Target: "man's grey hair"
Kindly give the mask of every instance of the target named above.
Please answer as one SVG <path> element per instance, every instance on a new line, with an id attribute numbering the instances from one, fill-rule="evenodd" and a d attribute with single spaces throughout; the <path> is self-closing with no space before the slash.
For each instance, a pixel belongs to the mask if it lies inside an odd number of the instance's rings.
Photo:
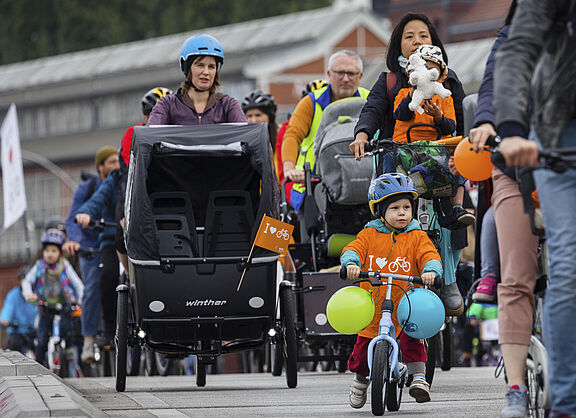
<path id="1" fill-rule="evenodd" d="M 362 74 L 363 70 L 363 62 L 360 56 L 354 52 L 350 50 L 341 50 L 336 52 L 329 57 L 328 64 L 328 69 L 331 70 L 335 59 L 342 56 L 346 56 L 351 58 L 357 61 L 359 69 L 359 70 Z"/>

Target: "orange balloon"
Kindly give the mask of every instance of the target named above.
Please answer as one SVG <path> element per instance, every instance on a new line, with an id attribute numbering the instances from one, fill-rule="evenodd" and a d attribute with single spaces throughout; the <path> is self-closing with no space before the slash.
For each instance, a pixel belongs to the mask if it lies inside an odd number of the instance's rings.
<path id="1" fill-rule="evenodd" d="M 491 160 L 491 153 L 487 150 L 477 153 L 474 152 L 468 138 L 464 138 L 457 146 L 454 153 L 454 162 L 459 173 L 466 178 L 473 181 L 483 181 L 490 178 L 493 167 Z"/>

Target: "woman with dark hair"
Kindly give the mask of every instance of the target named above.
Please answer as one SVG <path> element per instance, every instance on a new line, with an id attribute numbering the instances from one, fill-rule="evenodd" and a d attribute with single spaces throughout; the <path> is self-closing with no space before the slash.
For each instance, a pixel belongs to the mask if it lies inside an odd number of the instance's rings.
<path id="1" fill-rule="evenodd" d="M 254 90 L 245 97 L 241 104 L 242 109 L 246 115 L 249 123 L 266 123 L 268 128 L 269 138 L 274 155 L 274 163 L 278 179 L 281 183 L 284 178 L 281 178 L 281 171 L 282 165 L 277 153 L 277 139 L 278 127 L 276 123 L 276 115 L 277 107 L 272 96 L 259 90 Z"/>
<path id="2" fill-rule="evenodd" d="M 421 45 L 434 45 L 441 49 L 444 62 L 448 66 L 448 58 L 443 45 L 434 27 L 425 14 L 408 13 L 400 21 L 393 30 L 389 44 L 386 60 L 389 72 L 382 72 L 372 89 L 362 110 L 354 132 L 355 139 L 350 145 L 350 149 L 358 160 L 364 156 L 364 147 L 379 129 L 379 138 L 392 138 L 395 125 L 393 114 L 395 97 L 401 89 L 410 87 L 407 71 L 408 59 Z M 460 250 L 450 242 L 457 242 L 452 238 L 454 233 L 464 234 L 465 228 L 458 231 L 452 231 L 442 228 L 444 246 L 441 250 L 441 254 L 445 273 L 444 278 L 445 282 L 440 295 L 446 309 L 446 314 L 450 316 L 457 316 L 463 313 L 464 306 L 463 300 L 456 283 L 456 270 L 460 255 Z M 456 122 L 456 134 L 463 135 L 463 111 L 462 102 L 465 95 L 461 83 L 453 70 L 448 68 L 448 73 L 443 85 L 452 91 Z M 376 176 L 388 171 L 382 163 L 376 169 Z M 465 238 L 459 237 L 458 241 L 466 242 Z"/>
<path id="3" fill-rule="evenodd" d="M 227 95 L 216 91 L 220 85 L 219 74 L 224 61 L 224 53 L 221 45 L 214 37 L 204 34 L 198 34 L 187 39 L 182 46 L 180 56 L 180 67 L 186 78 L 177 92 L 160 98 L 150 113 L 147 125 L 189 125 L 212 124 L 231 122 L 246 122 L 246 118 L 238 102 L 233 98 Z"/>
<path id="4" fill-rule="evenodd" d="M 351 151 L 355 153 L 356 158 L 359 159 L 364 156 L 364 147 L 379 129 L 381 138 L 392 138 L 394 128 L 393 109 L 394 99 L 400 89 L 409 87 L 407 71 L 408 58 L 422 45 L 436 45 L 441 49 L 444 61 L 448 66 L 448 58 L 444 47 L 438 36 L 436 30 L 426 15 L 413 13 L 409 13 L 404 16 L 393 30 L 389 44 L 386 61 L 389 72 L 382 72 L 378 79 L 372 88 L 354 131 L 355 139 L 350 146 Z M 463 117 L 462 102 L 464 95 L 462 85 L 455 73 L 450 68 L 444 86 L 451 90 L 456 114 L 456 133 L 459 135 L 463 133 Z"/>

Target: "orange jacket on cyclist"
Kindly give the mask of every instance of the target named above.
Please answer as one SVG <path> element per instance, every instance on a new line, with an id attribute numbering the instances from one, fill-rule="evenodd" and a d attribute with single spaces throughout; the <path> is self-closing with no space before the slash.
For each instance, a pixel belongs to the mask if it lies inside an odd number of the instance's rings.
<path id="1" fill-rule="evenodd" d="M 420 114 L 418 111 L 411 111 L 408 106 L 412 99 L 409 95 L 411 88 L 402 88 L 396 96 L 394 103 L 394 116 L 395 122 L 393 140 L 397 142 L 407 142 L 407 132 L 410 126 L 417 124 L 427 124 L 436 126 L 440 131 L 442 138 L 449 137 L 456 129 L 456 117 L 454 103 L 451 96 L 444 99 L 437 95 L 433 96 L 431 101 L 439 106 L 443 113 L 442 120 L 438 123 L 435 122 L 433 117 L 425 113 Z M 429 126 L 427 127 L 418 127 L 410 130 L 410 135 L 411 141 L 420 140 L 433 140 L 437 138 L 437 130 Z"/>
<path id="2" fill-rule="evenodd" d="M 442 277 L 443 271 L 440 257 L 433 244 L 415 219 L 402 231 L 392 233 L 380 219 L 369 222 L 362 231 L 358 233 L 357 238 L 344 248 L 341 258 L 341 265 L 357 264 L 364 271 L 379 271 L 389 273 L 418 276 L 426 272 L 434 272 L 438 277 Z M 368 338 L 375 338 L 378 334 L 378 327 L 382 314 L 377 308 L 371 324 L 357 335 Z M 374 290 L 372 296 L 375 306 L 379 307 L 384 299 L 386 290 L 385 286 L 373 288 L 368 282 L 361 282 L 361 288 Z M 393 285 L 392 294 L 392 299 L 396 307 L 404 293 L 400 289 Z M 411 285 L 407 282 L 397 281 L 396 284 L 406 289 Z M 398 334 L 400 329 L 395 313 L 392 318 Z"/>

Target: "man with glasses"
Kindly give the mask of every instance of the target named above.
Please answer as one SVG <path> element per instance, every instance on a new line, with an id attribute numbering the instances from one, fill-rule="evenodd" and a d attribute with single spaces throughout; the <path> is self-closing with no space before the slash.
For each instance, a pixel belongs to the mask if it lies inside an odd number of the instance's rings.
<path id="1" fill-rule="evenodd" d="M 304 163 L 309 162 L 314 173 L 315 161 L 313 146 L 315 136 L 321 120 L 324 109 L 331 103 L 349 97 L 359 97 L 366 99 L 370 91 L 359 86 L 362 76 L 363 64 L 361 58 L 354 52 L 347 50 L 341 50 L 331 55 L 328 61 L 328 69 L 327 73 L 329 84 L 324 87 L 306 95 L 297 105 L 288 125 L 283 141 L 282 148 L 283 169 L 286 177 L 296 183 L 291 196 L 291 205 L 298 211 L 303 201 L 305 190 L 303 183 L 305 179 L 304 170 Z"/>

